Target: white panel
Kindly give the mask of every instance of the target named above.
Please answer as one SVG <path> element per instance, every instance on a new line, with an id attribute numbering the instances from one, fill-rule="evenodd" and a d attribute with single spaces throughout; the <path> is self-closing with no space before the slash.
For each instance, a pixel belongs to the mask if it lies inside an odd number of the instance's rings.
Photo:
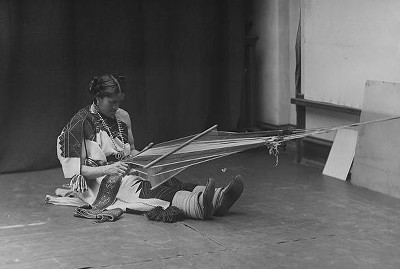
<path id="1" fill-rule="evenodd" d="M 323 174 L 342 180 L 346 180 L 348 173 L 349 173 L 354 156 L 358 133 L 357 130 L 347 129 L 341 129 L 337 131 L 337 132 L 331 149 L 326 163 L 323 172 Z"/>
<path id="2" fill-rule="evenodd" d="M 400 145 L 400 136 L 398 135 L 400 130 L 400 119 L 365 125 L 360 128 L 354 161 L 352 169 L 352 177 L 351 182 L 356 185 L 400 198 L 400 157 L 399 153 Z M 391 117 L 396 116 L 400 116 L 400 84 L 371 81 L 366 84 L 365 96 L 361 116 L 362 122 Z"/>

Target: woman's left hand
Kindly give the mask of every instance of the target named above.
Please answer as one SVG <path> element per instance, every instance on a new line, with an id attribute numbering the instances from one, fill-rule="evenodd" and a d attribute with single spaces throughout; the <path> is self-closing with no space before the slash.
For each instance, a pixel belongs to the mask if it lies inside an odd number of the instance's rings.
<path id="1" fill-rule="evenodd" d="M 140 173 L 136 170 L 132 168 L 132 169 L 129 170 L 127 174 L 128 175 L 138 176 L 139 174 Z"/>

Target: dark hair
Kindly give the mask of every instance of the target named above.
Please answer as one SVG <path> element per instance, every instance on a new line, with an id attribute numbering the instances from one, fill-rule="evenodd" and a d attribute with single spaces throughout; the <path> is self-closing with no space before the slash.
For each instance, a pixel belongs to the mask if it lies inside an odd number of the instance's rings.
<path id="1" fill-rule="evenodd" d="M 112 95 L 125 92 L 124 87 L 124 81 L 125 77 L 121 76 L 117 76 L 112 74 L 106 74 L 99 77 L 94 77 L 90 83 L 89 86 L 89 92 L 94 98 L 98 97 L 102 98 L 107 97 L 113 96 Z"/>

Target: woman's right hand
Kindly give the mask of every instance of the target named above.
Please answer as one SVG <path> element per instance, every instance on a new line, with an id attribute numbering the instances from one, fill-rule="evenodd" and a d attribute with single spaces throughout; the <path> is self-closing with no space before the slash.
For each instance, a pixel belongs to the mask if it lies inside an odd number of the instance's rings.
<path id="1" fill-rule="evenodd" d="M 126 174 L 129 168 L 129 166 L 127 163 L 119 162 L 121 161 L 108 165 L 105 166 L 105 175 L 111 175 L 109 176 L 116 175 L 121 176 Z"/>

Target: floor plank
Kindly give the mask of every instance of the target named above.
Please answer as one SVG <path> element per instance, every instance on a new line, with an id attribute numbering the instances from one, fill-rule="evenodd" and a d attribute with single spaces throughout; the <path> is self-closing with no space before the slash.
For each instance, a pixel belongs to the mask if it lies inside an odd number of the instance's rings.
<path id="1" fill-rule="evenodd" d="M 400 268 L 400 204 L 397 199 L 354 186 L 349 183 L 322 175 L 322 168 L 301 166 L 295 163 L 295 154 L 289 151 L 281 153 L 278 164 L 275 168 L 275 159 L 262 150 L 250 151 L 188 169 L 179 175 L 180 179 L 201 184 L 205 183 L 208 177 L 217 178 L 217 185 L 222 186 L 239 172 L 245 179 L 245 189 L 244 194 L 225 217 L 215 217 L 210 221 L 187 220 L 171 224 L 150 222 L 144 216 L 125 214 L 118 222 L 95 224 L 90 220 L 72 217 L 74 208 L 44 204 L 45 194 L 53 194 L 55 188 L 63 184 L 61 169 L 24 173 L 0 175 L 0 268 L 308 268 Z"/>

